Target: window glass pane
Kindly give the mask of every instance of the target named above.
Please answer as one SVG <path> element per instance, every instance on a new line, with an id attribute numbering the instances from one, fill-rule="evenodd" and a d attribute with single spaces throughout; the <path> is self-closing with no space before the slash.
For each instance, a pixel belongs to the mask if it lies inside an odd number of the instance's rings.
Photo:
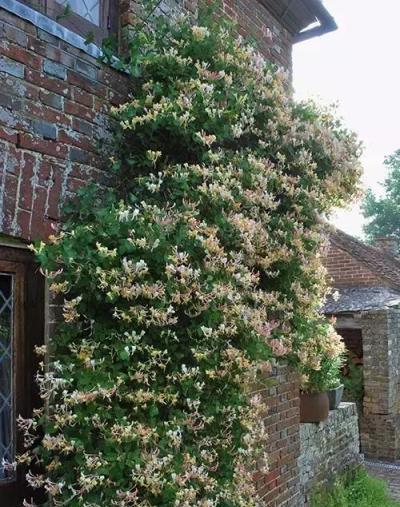
<path id="1" fill-rule="evenodd" d="M 57 0 L 60 4 L 66 7 L 68 5 L 72 11 L 94 24 L 98 26 L 100 25 L 100 0 Z"/>
<path id="2" fill-rule="evenodd" d="M 13 437 L 14 429 L 14 421 L 13 378 L 13 282 L 12 275 L 4 274 L 0 273 L 0 480 L 10 479 L 13 475 L 13 470 L 9 465 L 13 463 L 15 459 L 15 453 Z"/>

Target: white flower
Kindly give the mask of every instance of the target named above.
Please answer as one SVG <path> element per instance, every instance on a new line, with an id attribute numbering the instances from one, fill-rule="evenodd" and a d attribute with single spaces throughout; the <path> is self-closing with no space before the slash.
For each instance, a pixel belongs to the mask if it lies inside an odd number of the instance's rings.
<path id="1" fill-rule="evenodd" d="M 203 326 L 201 326 L 201 331 L 203 332 L 204 336 L 209 337 L 212 335 L 213 330 L 214 329 Z"/>
<path id="2" fill-rule="evenodd" d="M 195 25 L 195 26 L 192 27 L 192 31 L 194 39 L 197 41 L 201 41 L 203 40 L 210 35 L 210 30 L 209 32 L 208 28 Z"/>

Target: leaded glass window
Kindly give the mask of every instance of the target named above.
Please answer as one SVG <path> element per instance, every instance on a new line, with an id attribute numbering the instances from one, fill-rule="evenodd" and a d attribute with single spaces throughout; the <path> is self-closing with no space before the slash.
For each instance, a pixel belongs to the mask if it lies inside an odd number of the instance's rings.
<path id="1" fill-rule="evenodd" d="M 56 0 L 65 7 L 69 6 L 70 9 L 77 14 L 88 21 L 98 26 L 100 25 L 100 0 Z"/>
<path id="2" fill-rule="evenodd" d="M 13 349 L 14 345 L 13 340 L 13 275 L 0 273 L 0 481 L 4 481 L 13 477 L 13 470 L 11 465 L 15 460 L 14 429 L 13 358 Z"/>
<path id="3" fill-rule="evenodd" d="M 46 15 L 60 24 L 84 38 L 86 40 L 101 45 L 104 39 L 118 32 L 119 18 L 119 6 L 120 0 L 18 0 L 24 3 Z"/>

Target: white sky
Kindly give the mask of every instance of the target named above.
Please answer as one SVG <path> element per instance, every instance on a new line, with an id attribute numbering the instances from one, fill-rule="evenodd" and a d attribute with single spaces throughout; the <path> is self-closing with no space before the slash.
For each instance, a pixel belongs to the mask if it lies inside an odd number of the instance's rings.
<path id="1" fill-rule="evenodd" d="M 325 0 L 324 4 L 334 17 L 339 27 L 338 31 L 295 45 L 294 52 L 294 85 L 297 98 L 314 97 L 326 103 L 339 102 L 341 116 L 345 118 L 346 125 L 356 131 L 364 143 L 365 149 L 363 160 L 364 172 L 363 183 L 365 188 L 370 187 L 379 191 L 379 182 L 383 181 L 385 176 L 384 157 L 400 148 L 400 57 L 400 0 Z M 361 236 L 363 219 L 357 205 L 346 211 L 340 211 L 335 219 L 335 224 L 350 234 Z"/>

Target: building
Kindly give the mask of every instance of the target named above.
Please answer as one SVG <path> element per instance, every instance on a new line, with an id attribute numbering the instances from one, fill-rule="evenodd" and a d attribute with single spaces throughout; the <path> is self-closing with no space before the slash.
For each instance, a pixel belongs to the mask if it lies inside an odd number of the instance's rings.
<path id="1" fill-rule="evenodd" d="M 28 417 L 37 401 L 34 381 L 35 363 L 33 347 L 42 344 L 56 322 L 56 309 L 48 300 L 43 280 L 26 245 L 33 240 L 46 239 L 58 225 L 62 205 L 83 185 L 92 180 L 101 181 L 107 177 L 103 164 L 96 153 L 96 140 L 107 138 L 109 106 L 123 103 L 129 89 L 128 77 L 98 63 L 100 51 L 97 45 L 105 35 L 115 34 L 123 51 L 125 39 L 137 16 L 137 1 L 128 0 L 0 0 L 0 321 L 3 333 L 0 338 L 0 464 L 3 456 L 12 461 L 19 443 L 15 436 L 15 414 Z M 261 52 L 267 58 L 290 70 L 292 44 L 337 28 L 334 21 L 319 0 L 223 0 L 221 14 L 237 19 L 239 32 L 258 41 Z M 276 372 L 280 390 L 266 393 L 271 409 L 267 417 L 271 430 L 271 473 L 256 478 L 267 506 L 296 505 L 299 497 L 297 458 L 299 451 L 298 383 L 295 374 L 284 368 Z M 9 481 L 2 469 L 0 475 L 0 502 L 2 507 L 17 507 L 24 494 L 24 476 Z M 159 6 L 167 16 L 184 9 L 195 14 L 199 0 L 163 0 Z M 68 16 L 63 15 L 67 3 L 71 8 Z M 94 43 L 84 41 L 91 32 Z"/>
<path id="2" fill-rule="evenodd" d="M 361 448 L 366 457 L 396 460 L 400 458 L 400 323 L 400 259 L 396 257 L 397 247 L 396 241 L 391 238 L 382 238 L 376 242 L 375 246 L 367 245 L 339 230 L 333 230 L 330 235 L 330 240 L 325 263 L 332 286 L 338 290 L 339 297 L 328 301 L 324 310 L 327 315 L 336 317 L 336 328 L 343 337 L 349 350 L 363 363 L 364 383 L 364 395 L 362 404 L 361 427 Z"/>

